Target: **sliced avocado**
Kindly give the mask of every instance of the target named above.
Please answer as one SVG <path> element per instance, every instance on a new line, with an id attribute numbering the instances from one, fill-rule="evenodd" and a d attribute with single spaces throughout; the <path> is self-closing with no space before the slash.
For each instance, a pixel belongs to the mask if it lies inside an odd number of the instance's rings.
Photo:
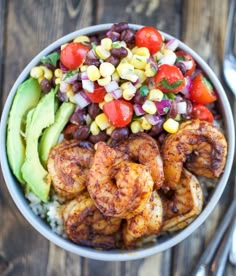
<path id="1" fill-rule="evenodd" d="M 41 163 L 39 158 L 38 147 L 38 141 L 41 134 L 44 129 L 54 123 L 55 115 L 55 98 L 56 88 L 42 98 L 41 99 L 32 114 L 32 119 L 28 118 L 29 125 L 26 132 L 26 148 L 25 161 L 22 167 L 22 174 L 23 178 L 26 182 L 29 187 L 35 195 L 39 197 L 42 201 L 47 202 L 50 189 L 51 182 L 49 178 L 48 173 L 43 167 Z"/>
<path id="2" fill-rule="evenodd" d="M 41 138 L 39 145 L 39 155 L 42 163 L 46 168 L 46 164 L 50 150 L 53 146 L 57 144 L 59 137 L 61 133 L 68 121 L 74 110 L 75 106 L 74 104 L 68 102 L 64 102 L 59 108 L 55 116 L 55 121 L 52 125 L 45 129 Z"/>
<path id="3" fill-rule="evenodd" d="M 37 105 L 41 96 L 41 90 L 37 80 L 32 78 L 29 78 L 18 87 L 10 112 L 8 121 L 7 138 L 7 153 L 10 166 L 14 174 L 20 183 L 24 184 L 25 182 L 22 176 L 21 169 L 23 163 L 25 158 L 25 143 L 23 135 L 25 131 L 25 124 L 26 116 L 30 109 L 31 109 Z"/>

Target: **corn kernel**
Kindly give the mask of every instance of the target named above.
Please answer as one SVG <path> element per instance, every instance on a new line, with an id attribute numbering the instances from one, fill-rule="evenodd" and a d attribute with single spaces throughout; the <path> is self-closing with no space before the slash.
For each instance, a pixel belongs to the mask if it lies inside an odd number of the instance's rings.
<path id="1" fill-rule="evenodd" d="M 132 52 L 129 48 L 125 47 L 128 53 L 126 57 L 129 62 L 132 58 L 133 56 L 133 54 Z"/>
<path id="2" fill-rule="evenodd" d="M 97 45 L 99 46 L 96 46 L 95 51 L 99 58 L 103 60 L 107 59 L 111 55 L 109 51 L 105 50 L 101 45 Z"/>
<path id="3" fill-rule="evenodd" d="M 106 76 L 108 77 L 98 79 L 98 81 L 97 81 L 99 85 L 104 86 L 111 82 L 111 76 Z"/>
<path id="4" fill-rule="evenodd" d="M 137 133 L 143 131 L 143 130 L 139 121 L 133 121 L 130 126 L 132 133 Z"/>
<path id="5" fill-rule="evenodd" d="M 150 53 L 148 49 L 149 48 L 143 47 L 135 47 L 132 51 L 132 53 L 140 56 L 144 56 L 148 58 L 150 57 Z"/>
<path id="6" fill-rule="evenodd" d="M 154 59 L 158 61 L 164 56 L 161 51 L 158 51 L 158 52 L 153 55 L 153 57 L 156 58 Z"/>
<path id="7" fill-rule="evenodd" d="M 147 62 L 147 58 L 144 56 L 136 55 L 137 54 L 133 55 L 133 56 L 130 62 L 134 67 L 134 68 L 139 69 L 145 69 Z"/>
<path id="8" fill-rule="evenodd" d="M 116 67 L 118 73 L 120 77 L 124 79 L 129 80 L 132 82 L 133 82 L 137 81 L 138 77 L 134 72 L 134 66 L 132 64 L 126 63 L 120 63 L 117 68 Z"/>
<path id="9" fill-rule="evenodd" d="M 172 134 L 177 132 L 179 128 L 179 123 L 173 119 L 171 118 L 169 118 L 164 122 L 163 127 L 168 133 L 172 133 Z"/>
<path id="10" fill-rule="evenodd" d="M 98 104 L 100 109 L 103 110 L 103 107 L 106 102 L 104 101 L 102 102 L 101 102 Z"/>
<path id="11" fill-rule="evenodd" d="M 153 127 L 152 126 L 144 116 L 139 119 L 139 120 L 141 124 L 141 127 L 145 130 L 149 130 Z"/>
<path id="12" fill-rule="evenodd" d="M 93 121 L 90 126 L 90 131 L 92 134 L 93 135 L 98 135 L 100 132 L 100 130 L 96 122 L 94 121 Z"/>
<path id="13" fill-rule="evenodd" d="M 126 100 L 131 100 L 134 96 L 136 91 L 136 87 L 130 82 L 126 82 L 122 84 L 121 87 L 123 91 L 123 98 Z"/>
<path id="14" fill-rule="evenodd" d="M 98 126 L 101 130 L 105 130 L 106 128 L 110 127 L 110 125 L 109 121 L 107 117 L 104 113 L 100 113 L 102 114 L 97 115 L 95 119 L 95 121 Z"/>
<path id="15" fill-rule="evenodd" d="M 88 77 L 89 80 L 94 81 L 98 80 L 101 76 L 99 69 L 94 65 L 91 65 L 87 67 L 87 71 Z"/>
<path id="16" fill-rule="evenodd" d="M 61 45 L 60 49 L 62 50 L 70 43 L 66 43 L 62 45 Z"/>
<path id="17" fill-rule="evenodd" d="M 87 36 L 80 36 L 76 37 L 73 41 L 73 42 L 88 43 L 90 42 L 90 38 Z"/>
<path id="18" fill-rule="evenodd" d="M 100 72 L 103 77 L 111 76 L 114 73 L 115 69 L 114 65 L 108 62 L 103 62 L 100 66 L 99 68 Z"/>
<path id="19" fill-rule="evenodd" d="M 135 52 L 138 48 L 138 46 L 134 46 L 136 47 L 132 48 L 131 52 L 133 53 L 131 54 L 135 54 Z"/>
<path id="20" fill-rule="evenodd" d="M 129 64 L 130 61 L 129 60 L 127 57 L 125 57 L 121 59 L 119 64 Z"/>
<path id="21" fill-rule="evenodd" d="M 162 100 L 164 95 L 162 91 L 158 89 L 151 89 L 149 92 L 148 96 L 148 100 L 155 101 L 160 101 Z"/>
<path id="22" fill-rule="evenodd" d="M 154 114 L 158 111 L 157 110 L 155 103 L 149 100 L 146 100 L 142 106 L 143 110 L 147 113 L 150 114 Z"/>
<path id="23" fill-rule="evenodd" d="M 54 72 L 55 77 L 60 78 L 62 78 L 63 73 L 61 69 L 57 68 Z"/>
<path id="24" fill-rule="evenodd" d="M 119 82 L 120 78 L 118 73 L 117 72 L 116 70 L 112 75 L 111 77 L 113 81 Z"/>
<path id="25" fill-rule="evenodd" d="M 145 74 L 147 77 L 151 77 L 155 76 L 156 72 L 157 72 L 155 68 L 152 67 L 150 63 L 147 63 L 145 69 Z"/>
<path id="26" fill-rule="evenodd" d="M 138 69 L 134 69 L 134 73 L 138 76 L 139 82 L 140 83 L 142 84 L 147 78 L 147 77 L 144 72 L 143 70 Z"/>
<path id="27" fill-rule="evenodd" d="M 38 80 L 39 85 L 41 82 L 44 78 L 45 77 L 39 77 Z"/>
<path id="28" fill-rule="evenodd" d="M 111 135 L 115 128 L 114 126 L 111 126 L 106 129 L 106 134 L 110 136 L 111 136 Z"/>
<path id="29" fill-rule="evenodd" d="M 44 73 L 44 71 L 41 67 L 37 66 L 35 67 L 33 67 L 30 72 L 30 76 L 33 78 L 37 79 L 41 77 L 43 77 Z"/>
<path id="30" fill-rule="evenodd" d="M 80 68 L 80 72 L 86 72 L 88 67 L 88 65 L 82 65 Z"/>
<path id="31" fill-rule="evenodd" d="M 74 98 L 74 93 L 72 89 L 72 87 L 70 87 L 66 93 L 70 101 L 70 102 L 75 103 Z"/>
<path id="32" fill-rule="evenodd" d="M 51 70 L 44 66 L 40 66 L 44 72 L 44 78 L 45 78 L 49 80 L 51 80 L 53 76 L 53 74 Z"/>
<path id="33" fill-rule="evenodd" d="M 61 83 L 61 78 L 56 78 L 55 80 L 55 84 L 58 85 Z"/>
<path id="34" fill-rule="evenodd" d="M 105 50 L 110 51 L 112 47 L 112 40 L 109 38 L 103 38 L 101 41 L 101 45 Z"/>
<path id="35" fill-rule="evenodd" d="M 107 93 L 104 97 L 104 101 L 107 102 L 109 102 L 113 100 L 114 99 L 111 93 Z"/>

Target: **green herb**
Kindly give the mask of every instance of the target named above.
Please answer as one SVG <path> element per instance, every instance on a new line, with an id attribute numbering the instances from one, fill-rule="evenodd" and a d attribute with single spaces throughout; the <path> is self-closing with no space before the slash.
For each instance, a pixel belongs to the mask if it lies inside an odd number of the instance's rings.
<path id="1" fill-rule="evenodd" d="M 177 96 L 173 93 L 167 93 L 168 100 L 169 99 L 174 100 L 176 97 Z"/>
<path id="2" fill-rule="evenodd" d="M 67 71 L 68 72 L 64 75 L 63 80 L 63 81 L 70 77 L 71 77 L 76 74 L 79 70 L 79 68 L 76 68 L 78 69 Z"/>
<path id="3" fill-rule="evenodd" d="M 183 82 L 183 80 L 178 80 L 173 83 L 169 83 L 167 79 L 165 78 L 161 80 L 160 83 L 165 89 L 172 90 L 180 86 Z"/>
<path id="4" fill-rule="evenodd" d="M 202 80 L 205 85 L 206 85 L 208 90 L 211 91 L 213 90 L 213 88 L 210 82 L 204 77 L 202 77 Z"/>
<path id="5" fill-rule="evenodd" d="M 121 42 L 116 42 L 112 43 L 112 48 L 121 48 L 122 46 Z"/>
<path id="6" fill-rule="evenodd" d="M 142 60 L 140 58 L 136 57 L 136 61 L 137 60 L 141 62 Z"/>
<path id="7" fill-rule="evenodd" d="M 149 92 L 149 90 L 147 86 L 146 85 L 142 85 L 144 86 L 141 86 L 139 92 L 140 90 L 140 94 L 143 96 L 146 96 Z"/>
<path id="8" fill-rule="evenodd" d="M 167 113 L 168 112 L 170 108 L 168 107 L 164 107 L 163 109 L 164 113 Z"/>
<path id="9" fill-rule="evenodd" d="M 58 52 L 54 52 L 45 57 L 42 57 L 40 61 L 45 64 L 46 63 L 50 64 L 54 66 L 58 65 L 57 64 L 57 62 L 60 58 L 60 54 Z"/>
<path id="10" fill-rule="evenodd" d="M 154 74 L 156 74 L 157 70 L 154 66 L 150 66 L 151 69 Z"/>
<path id="11" fill-rule="evenodd" d="M 184 56 L 180 56 L 176 59 L 175 63 L 178 63 L 180 61 L 185 61 L 185 60 Z"/>
<path id="12" fill-rule="evenodd" d="M 132 122 L 133 121 L 140 119 L 140 116 L 142 115 L 138 116 L 135 114 L 134 114 L 132 118 Z"/>

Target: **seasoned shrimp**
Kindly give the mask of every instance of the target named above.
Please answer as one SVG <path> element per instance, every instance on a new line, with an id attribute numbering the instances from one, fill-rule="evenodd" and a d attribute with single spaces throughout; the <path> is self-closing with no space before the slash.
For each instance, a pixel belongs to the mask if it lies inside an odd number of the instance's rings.
<path id="1" fill-rule="evenodd" d="M 158 234 L 161 230 L 162 223 L 163 219 L 163 211 L 162 202 L 160 197 L 157 192 L 158 191 L 153 191 L 150 200 L 147 202 L 144 210 L 133 218 L 127 220 L 123 228 L 123 239 L 125 246 L 131 247 L 136 245 L 137 241 L 149 235 L 154 235 Z"/>
<path id="2" fill-rule="evenodd" d="M 105 249 L 111 249 L 116 247 L 116 240 L 115 233 L 120 229 L 121 219 L 112 217 L 105 217 L 96 207 L 93 201 L 87 192 L 82 192 L 84 193 L 80 194 L 74 199 L 68 202 L 65 207 L 63 213 L 63 219 L 64 223 L 65 231 L 69 239 L 78 244 L 91 247 Z"/>
<path id="3" fill-rule="evenodd" d="M 142 164 L 148 167 L 151 173 L 154 183 L 156 189 L 160 189 L 163 183 L 164 179 L 163 164 L 158 145 L 156 141 L 152 137 L 147 134 L 143 133 L 139 133 L 132 135 L 118 146 L 118 149 L 129 156 L 131 160 L 135 162 L 137 161 Z"/>
<path id="4" fill-rule="evenodd" d="M 179 181 L 182 171 L 183 165 L 195 174 L 212 178 L 218 178 L 223 171 L 225 165 L 227 152 L 227 143 L 223 134 L 214 126 L 212 124 L 205 121 L 196 120 L 192 120 L 181 124 L 180 128 L 176 134 L 170 134 L 165 141 L 162 149 L 164 166 L 165 184 L 165 189 L 175 189 Z"/>
<path id="5" fill-rule="evenodd" d="M 49 155 L 47 166 L 50 176 L 52 179 L 53 186 L 56 192 L 63 197 L 70 199 L 76 196 L 80 192 L 86 188 L 85 184 L 90 166 L 94 155 L 94 149 L 92 144 L 88 142 L 75 140 L 71 140 L 69 141 L 65 141 L 59 144 L 52 148 Z"/>
<path id="6" fill-rule="evenodd" d="M 97 145 L 97 149 L 95 153 L 93 161 L 88 177 L 87 188 L 90 195 L 94 201 L 97 207 L 104 215 L 125 218 L 130 218 L 141 212 L 150 198 L 153 188 L 153 181 L 148 168 L 143 165 L 129 162 L 121 159 L 120 157 L 120 153 L 103 142 L 99 142 Z"/>
<path id="7" fill-rule="evenodd" d="M 191 173 L 185 169 L 183 169 L 180 180 L 177 186 L 177 188 L 174 192 L 171 198 L 169 198 L 165 195 L 162 196 L 162 200 L 164 212 L 164 220 L 163 224 L 162 231 L 175 231 L 183 228 L 190 224 L 202 210 L 204 198 L 203 200 L 203 192 L 201 187 L 196 177 Z"/>

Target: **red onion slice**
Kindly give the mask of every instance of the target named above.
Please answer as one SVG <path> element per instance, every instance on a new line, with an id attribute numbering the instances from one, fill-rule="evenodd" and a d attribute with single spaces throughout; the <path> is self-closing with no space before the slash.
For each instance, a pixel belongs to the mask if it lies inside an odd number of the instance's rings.
<path id="1" fill-rule="evenodd" d="M 137 115 L 135 116 L 140 116 L 145 114 L 145 112 L 142 107 L 142 105 L 136 104 L 133 105 L 133 106 L 135 114 Z"/>
<path id="2" fill-rule="evenodd" d="M 154 115 L 146 114 L 145 117 L 150 124 L 152 125 L 156 125 L 161 121 L 163 121 L 163 118 L 159 115 Z"/>
<path id="3" fill-rule="evenodd" d="M 82 86 L 85 91 L 86 89 L 86 92 L 93 93 L 94 91 L 94 82 L 89 80 L 82 80 Z"/>
<path id="4" fill-rule="evenodd" d="M 176 39 L 174 38 L 170 40 L 166 43 L 166 48 L 170 50 L 174 51 L 178 48 L 179 44 L 179 41 Z"/>
<path id="5" fill-rule="evenodd" d="M 173 65 L 174 65 L 174 64 L 176 60 L 176 54 L 174 52 L 170 52 L 169 54 L 163 57 L 158 61 L 158 65 L 164 64 Z"/>
<path id="6" fill-rule="evenodd" d="M 189 97 L 189 92 L 191 87 L 192 81 L 190 77 L 188 76 L 186 77 L 185 78 L 185 82 L 186 82 L 185 86 L 181 92 L 185 97 L 186 98 L 188 99 Z"/>
<path id="7" fill-rule="evenodd" d="M 177 105 L 177 113 L 180 114 L 186 114 L 187 112 L 187 103 L 184 101 L 180 102 L 179 102 L 175 105 Z"/>
<path id="8" fill-rule="evenodd" d="M 82 91 L 78 93 L 73 96 L 73 99 L 76 104 L 77 104 L 80 109 L 81 109 L 89 105 L 91 102 L 89 98 L 88 99 L 87 95 Z"/>
<path id="9" fill-rule="evenodd" d="M 118 99 L 122 97 L 122 90 L 119 88 L 111 92 L 112 96 L 116 99 Z"/>
<path id="10" fill-rule="evenodd" d="M 87 72 L 81 72 L 80 74 L 81 80 L 88 80 L 89 79 L 88 76 Z"/>
<path id="11" fill-rule="evenodd" d="M 113 82 L 112 80 L 109 84 L 105 85 L 106 92 L 110 93 L 110 92 L 114 91 L 119 88 L 119 86 L 117 82 L 113 80 Z"/>
<path id="12" fill-rule="evenodd" d="M 74 74 L 73 75 L 68 77 L 65 79 L 64 78 L 64 82 L 71 84 L 72 84 L 79 79 L 78 78 L 79 73 L 78 72 Z M 62 80 L 64 77 L 63 75 Z"/>
<path id="13" fill-rule="evenodd" d="M 155 102 L 157 109 L 157 111 L 159 115 L 163 115 L 167 113 L 169 110 L 171 106 L 171 101 L 169 99 L 165 99 L 159 102 L 157 101 Z"/>

